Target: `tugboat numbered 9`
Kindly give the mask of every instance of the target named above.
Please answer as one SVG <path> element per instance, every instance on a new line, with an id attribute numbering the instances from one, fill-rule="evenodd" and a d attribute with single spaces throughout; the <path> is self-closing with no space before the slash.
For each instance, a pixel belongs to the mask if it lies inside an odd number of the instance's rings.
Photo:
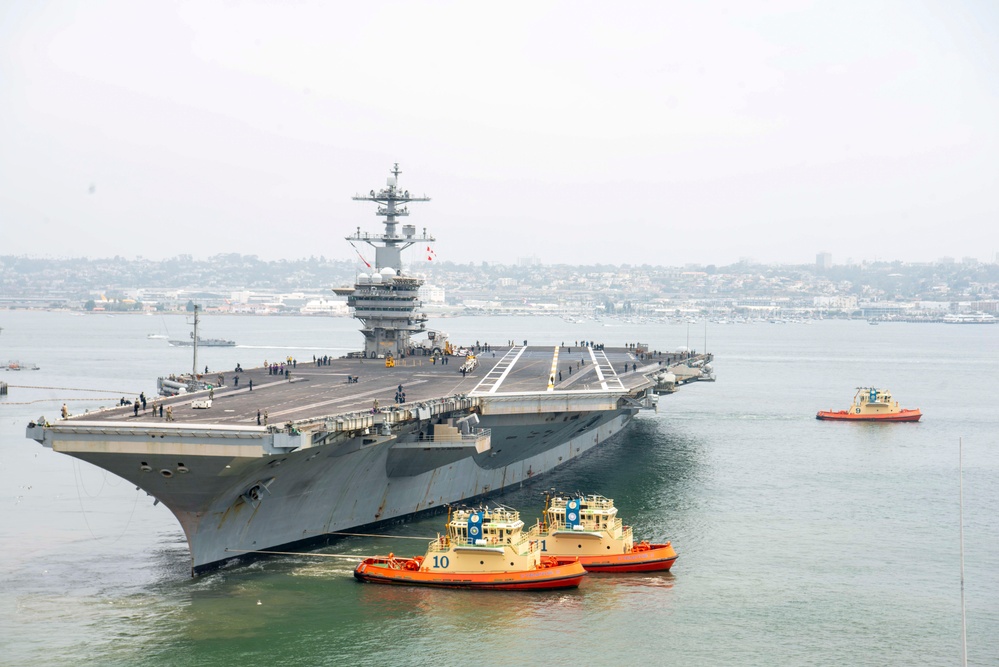
<path id="1" fill-rule="evenodd" d="M 545 523 L 542 529 L 542 553 L 555 557 L 558 562 L 569 562 L 577 559 L 588 572 L 639 572 L 668 571 L 678 557 L 670 542 L 652 544 L 646 540 L 635 543 L 631 527 L 623 525 L 613 501 L 598 494 L 571 498 L 559 496 L 549 497 L 545 511 Z"/>
<path id="2" fill-rule="evenodd" d="M 524 523 L 519 517 L 519 512 L 505 508 L 472 510 L 455 510 L 449 517 L 446 534 L 430 542 L 425 556 L 398 558 L 392 554 L 365 559 L 355 568 L 354 577 L 363 582 L 454 588 L 500 590 L 546 590 L 578 587 L 586 571 L 578 559 L 556 559 L 541 552 L 539 523 L 524 533 Z"/>
<path id="3" fill-rule="evenodd" d="M 920 420 L 921 414 L 920 409 L 901 409 L 888 390 L 879 389 L 871 387 L 859 387 L 849 409 L 837 411 L 819 411 L 815 419 L 824 420 L 900 422 L 914 422 Z"/>

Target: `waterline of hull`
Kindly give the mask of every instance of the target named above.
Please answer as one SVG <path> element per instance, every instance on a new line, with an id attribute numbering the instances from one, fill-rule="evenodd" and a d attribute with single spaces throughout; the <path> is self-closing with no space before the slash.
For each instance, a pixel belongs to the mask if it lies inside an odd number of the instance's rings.
<path id="1" fill-rule="evenodd" d="M 492 449 L 412 475 L 390 476 L 389 458 L 393 440 L 367 445 L 362 437 L 334 446 L 313 447 L 269 456 L 243 456 L 229 450 L 225 456 L 190 457 L 178 462 L 178 454 L 66 452 L 126 478 L 165 504 L 179 520 L 187 538 L 191 554 L 192 574 L 210 570 L 234 558 L 254 558 L 250 551 L 299 549 L 326 543 L 332 533 L 354 530 L 496 494 L 569 462 L 620 432 L 635 415 L 632 409 L 590 413 L 482 416 L 482 426 L 492 430 Z M 183 474 L 176 473 L 182 463 Z"/>

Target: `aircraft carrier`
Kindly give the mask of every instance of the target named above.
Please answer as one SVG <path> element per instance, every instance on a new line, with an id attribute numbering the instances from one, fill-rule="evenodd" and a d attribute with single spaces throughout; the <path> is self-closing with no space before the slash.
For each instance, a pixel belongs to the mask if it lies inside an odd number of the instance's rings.
<path id="1" fill-rule="evenodd" d="M 257 552 L 302 549 L 327 544 L 335 535 L 500 492 L 581 456 L 623 429 L 639 410 L 655 408 L 659 394 L 669 393 L 686 381 L 709 378 L 708 356 L 677 360 L 635 344 L 611 349 L 585 340 L 564 346 L 528 345 L 528 341 L 479 342 L 459 351 L 447 340 L 416 342 L 414 337 L 427 331 L 417 294 L 423 279 L 404 270 L 400 251 L 415 244 L 429 247 L 433 237 L 398 222 L 412 201 L 429 201 L 399 188 L 397 165 L 383 189 L 353 198 L 377 203 L 386 229 L 379 234 L 354 233 L 346 239 L 376 248 L 375 264 L 349 287 L 337 288 L 361 322 L 365 348 L 340 359 L 293 360 L 220 374 L 199 375 L 196 360 L 191 374 L 161 381 L 164 393 L 144 409 L 122 406 L 27 426 L 27 436 L 56 451 L 84 460 L 126 479 L 164 504 L 178 518 L 190 546 L 192 575 Z"/>

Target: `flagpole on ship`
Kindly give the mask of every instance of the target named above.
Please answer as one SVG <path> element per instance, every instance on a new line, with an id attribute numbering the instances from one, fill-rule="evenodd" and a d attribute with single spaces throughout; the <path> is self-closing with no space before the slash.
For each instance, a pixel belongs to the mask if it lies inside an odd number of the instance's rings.
<path id="1" fill-rule="evenodd" d="M 960 534 L 960 579 L 962 634 L 962 664 L 967 667 L 966 605 L 965 600 L 964 546 L 963 519 L 963 443 L 962 438 L 959 438 L 959 512 Z"/>
<path id="2" fill-rule="evenodd" d="M 199 314 L 199 305 L 194 305 L 193 334 L 193 360 L 191 380 L 193 382 L 197 379 L 198 358 L 198 348 L 199 338 L 198 334 Z"/>

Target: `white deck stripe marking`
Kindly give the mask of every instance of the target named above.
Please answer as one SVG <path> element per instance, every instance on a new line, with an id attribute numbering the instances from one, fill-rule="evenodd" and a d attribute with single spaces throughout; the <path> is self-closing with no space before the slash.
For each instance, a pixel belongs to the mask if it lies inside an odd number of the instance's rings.
<path id="1" fill-rule="evenodd" d="M 624 390 L 624 386 L 613 365 L 607 357 L 605 351 L 601 350 L 599 354 L 602 359 L 599 366 L 602 367 L 608 382 L 612 384 L 616 383 L 619 386 L 612 388 Z"/>
<path id="2" fill-rule="evenodd" d="M 554 386 L 557 369 L 557 365 L 559 349 L 557 345 L 554 349 L 553 359 L 551 369 L 550 379 L 547 390 L 549 392 L 554 392 Z"/>
<path id="3" fill-rule="evenodd" d="M 511 347 L 504 356 L 493 365 L 486 373 L 482 380 L 476 385 L 475 390 L 484 384 L 490 384 L 494 383 L 502 372 L 509 364 L 515 352 L 519 348 Z"/>
<path id="4" fill-rule="evenodd" d="M 592 347 L 588 347 L 589 354 L 599 381 L 603 390 L 607 390 L 608 387 L 601 370 L 594 351 Z"/>
<path id="5" fill-rule="evenodd" d="M 605 351 L 600 351 L 600 360 L 597 355 L 592 346 L 589 350 L 591 358 L 593 362 L 598 379 L 603 390 L 609 390 L 608 382 L 618 385 L 615 390 L 619 388 L 623 390 L 624 386 L 606 355 Z"/>
<path id="6" fill-rule="evenodd" d="M 349 401 L 356 402 L 356 399 L 368 397 L 379 393 L 391 391 L 395 387 L 386 386 L 363 392 L 357 393 L 328 400 L 305 405 L 297 406 L 293 408 L 277 411 L 270 413 L 271 416 L 281 416 L 304 410 L 330 405 L 339 404 L 345 404 Z M 411 385 L 426 383 L 428 380 L 415 380 L 406 384 Z"/>
<path id="7" fill-rule="evenodd" d="M 472 390 L 472 393 L 478 392 L 485 387 L 492 386 L 498 381 L 503 370 L 505 370 L 511 362 L 514 351 L 518 348 L 511 347 L 505 355 L 499 360 L 492 367 Z"/>
<path id="8" fill-rule="evenodd" d="M 495 382 L 493 386 L 489 389 L 488 393 L 495 393 L 506 378 L 523 353 L 526 351 L 527 347 L 523 345 L 519 350 L 515 356 L 509 361 L 509 365 L 505 368 L 499 378 Z M 503 359 L 505 360 L 513 350 L 512 348 Z"/>

